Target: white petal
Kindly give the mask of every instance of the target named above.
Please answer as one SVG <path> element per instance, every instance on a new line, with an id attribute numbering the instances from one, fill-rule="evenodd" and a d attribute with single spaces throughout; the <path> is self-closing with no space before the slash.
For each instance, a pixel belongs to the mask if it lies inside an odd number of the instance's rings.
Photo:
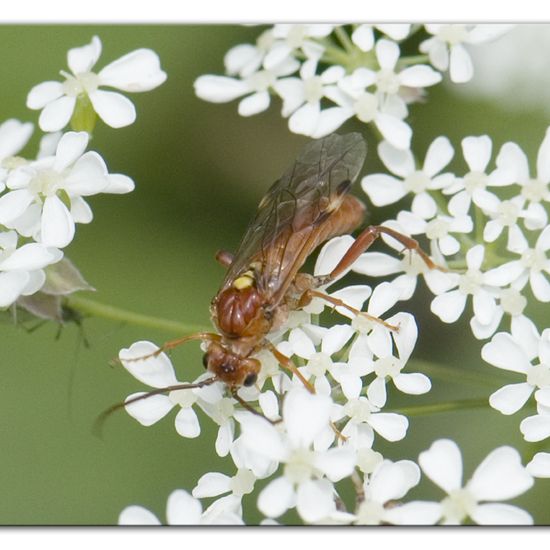
<path id="1" fill-rule="evenodd" d="M 65 127 L 69 122 L 73 113 L 76 100 L 76 98 L 72 97 L 62 96 L 47 104 L 42 111 L 39 118 L 39 127 L 45 132 L 55 132 Z"/>
<path id="2" fill-rule="evenodd" d="M 89 142 L 89 136 L 87 132 L 66 132 L 60 139 L 57 145 L 55 159 L 53 167 L 57 172 L 61 172 L 71 165 L 82 156 Z"/>
<path id="3" fill-rule="evenodd" d="M 393 333 L 393 337 L 397 347 L 401 361 L 406 362 L 412 353 L 416 343 L 418 335 L 418 329 L 414 317 L 408 313 L 398 313 L 387 320 L 388 323 L 399 327 L 399 331 Z"/>
<path id="4" fill-rule="evenodd" d="M 216 452 L 220 457 L 224 457 L 228 455 L 234 438 L 234 422 L 232 418 L 219 427 L 215 445 Z"/>
<path id="5" fill-rule="evenodd" d="M 296 509 L 303 520 L 307 523 L 311 523 L 318 522 L 328 517 L 335 509 L 333 490 L 332 484 L 327 480 L 309 480 L 300 484 L 297 491 L 296 504 Z"/>
<path id="6" fill-rule="evenodd" d="M 368 252 L 361 255 L 357 261 L 353 264 L 353 271 L 358 273 L 375 277 L 380 277 L 397 273 L 402 270 L 401 260 L 384 253 L 374 252 Z"/>
<path id="7" fill-rule="evenodd" d="M 466 296 L 458 290 L 454 290 L 436 296 L 431 303 L 431 311 L 439 317 L 444 323 L 453 323 L 459 319 L 464 309 L 466 302 Z"/>
<path id="8" fill-rule="evenodd" d="M 28 283 L 30 278 L 29 273 L 18 271 L 10 272 L 0 273 L 0 308 L 4 308 L 10 305 L 17 300 Z"/>
<path id="9" fill-rule="evenodd" d="M 547 279 L 543 273 L 531 271 L 529 279 L 531 288 L 536 299 L 540 301 L 545 303 L 550 302 L 550 284 Z"/>
<path id="10" fill-rule="evenodd" d="M 107 182 L 107 186 L 103 189 L 102 193 L 119 194 L 124 194 L 133 191 L 135 187 L 134 181 L 129 177 L 125 175 L 121 174 L 106 174 Z"/>
<path id="11" fill-rule="evenodd" d="M 95 64 L 101 53 L 102 48 L 100 39 L 96 36 L 94 36 L 89 44 L 81 47 L 70 49 L 67 55 L 68 66 L 75 75 L 79 73 L 88 72 Z"/>
<path id="12" fill-rule="evenodd" d="M 163 83 L 166 79 L 166 73 L 161 70 L 159 57 L 155 52 L 149 49 L 139 49 L 125 55 L 117 60 L 109 64 L 100 71 L 98 75 L 102 85 L 110 86 L 128 92 L 143 92 L 151 90 Z"/>
<path id="13" fill-rule="evenodd" d="M 419 373 L 402 373 L 393 378 L 393 380 L 396 386 L 401 392 L 412 395 L 418 395 L 426 393 L 431 390 L 431 382 L 429 378 L 423 374 Z"/>
<path id="14" fill-rule="evenodd" d="M 231 101 L 249 92 L 251 88 L 245 82 L 237 79 L 222 76 L 206 75 L 202 75 L 194 83 L 195 92 L 198 97 L 204 100 L 216 103 L 223 103 Z"/>
<path id="15" fill-rule="evenodd" d="M 0 125 L 0 160 L 16 154 L 24 147 L 32 135 L 33 129 L 33 125 L 30 123 L 22 123 L 15 119 L 8 119 Z"/>
<path id="16" fill-rule="evenodd" d="M 197 485 L 192 492 L 192 496 L 196 498 L 206 498 L 220 495 L 229 491 L 230 491 L 230 486 L 231 478 L 223 473 L 215 472 L 210 472 L 205 474 L 198 480 Z"/>
<path id="17" fill-rule="evenodd" d="M 510 142 L 506 142 L 501 148 L 496 160 L 496 164 L 497 168 L 502 169 L 513 174 L 514 181 L 524 181 L 529 178 L 529 168 L 527 156 L 517 144 Z"/>
<path id="18" fill-rule="evenodd" d="M 93 213 L 90 207 L 86 201 L 80 197 L 71 197 L 71 206 L 70 213 L 75 223 L 82 223 L 86 224 L 91 222 L 93 219 Z"/>
<path id="19" fill-rule="evenodd" d="M 315 438 L 329 423 L 332 406 L 332 401 L 328 396 L 314 395 L 302 388 L 298 388 L 287 393 L 283 405 L 283 416 L 288 436 L 294 446 L 307 447 Z"/>
<path id="20" fill-rule="evenodd" d="M 403 183 L 399 180 L 391 176 L 384 174 L 373 174 L 363 178 L 361 182 L 361 186 L 371 201 L 376 206 L 384 206 L 395 203 L 405 196 L 408 192 Z"/>
<path id="21" fill-rule="evenodd" d="M 164 352 L 157 355 L 153 355 L 159 348 L 151 342 L 145 341 L 140 341 L 133 344 L 128 348 L 121 349 L 119 353 L 119 358 L 124 367 L 136 378 L 144 384 L 157 388 L 162 388 L 168 386 L 174 385 L 178 383 L 171 361 Z"/>
<path id="22" fill-rule="evenodd" d="M 522 408 L 533 392 L 533 386 L 526 383 L 519 383 L 517 384 L 509 384 L 499 389 L 490 396 L 489 401 L 491 407 L 506 415 L 510 415 L 513 414 Z"/>
<path id="23" fill-rule="evenodd" d="M 71 242 L 74 236 L 75 230 L 74 222 L 69 211 L 63 202 L 55 195 L 46 198 L 43 207 L 41 225 L 41 242 L 45 245 L 59 248 L 63 248 Z"/>
<path id="24" fill-rule="evenodd" d="M 350 108 L 344 107 L 332 107 L 327 109 L 322 110 L 318 118 L 316 131 L 312 137 L 319 138 L 326 136 L 338 129 L 343 123 L 354 115 L 354 113 Z"/>
<path id="25" fill-rule="evenodd" d="M 136 118 L 136 113 L 135 108 L 132 102 L 121 94 L 114 92 L 98 90 L 88 95 L 96 113 L 105 123 L 113 128 L 119 128 L 127 126 L 133 123 Z"/>
<path id="26" fill-rule="evenodd" d="M 323 338 L 321 351 L 329 356 L 334 354 L 341 350 L 354 335 L 355 333 L 354 329 L 349 325 L 334 325 L 328 329 Z"/>
<path id="27" fill-rule="evenodd" d="M 38 243 L 29 243 L 17 249 L 9 256 L 5 260 L 0 262 L 0 271 L 6 271 L 19 270 L 30 271 L 42 268 L 52 263 L 55 263 L 61 259 L 62 255 L 57 249 L 49 249 Z"/>
<path id="28" fill-rule="evenodd" d="M 393 463 L 387 460 L 380 464 L 373 474 L 369 486 L 373 500 L 378 503 L 384 504 L 392 500 L 399 500 L 403 498 L 411 488 L 417 485 L 420 480 L 420 470 L 414 462 L 408 460 L 404 460 Z"/>
<path id="29" fill-rule="evenodd" d="M 542 478 L 550 478 L 550 453 L 544 452 L 539 452 L 534 455 L 532 460 L 526 465 L 526 468 L 531 475 L 535 477 Z"/>
<path id="30" fill-rule="evenodd" d="M 195 438 L 199 436 L 201 431 L 199 421 L 196 414 L 193 409 L 189 407 L 190 408 L 182 408 L 175 417 L 175 426 L 177 433 L 183 437 L 190 438 Z"/>
<path id="31" fill-rule="evenodd" d="M 383 141 L 378 145 L 378 154 L 385 166 L 394 174 L 403 178 L 405 178 L 415 171 L 415 161 L 412 152 L 409 150 L 402 150 L 393 146 L 387 142 Z"/>
<path id="32" fill-rule="evenodd" d="M 328 479 L 334 482 L 340 481 L 351 474 L 355 466 L 356 457 L 355 453 L 350 448 L 344 447 L 339 448 L 332 448 L 324 452 L 319 453 L 315 460 L 315 466 L 321 470 L 326 475 Z"/>
<path id="33" fill-rule="evenodd" d="M 440 439 L 433 443 L 431 447 L 426 451 L 420 453 L 418 462 L 427 477 L 428 477 L 438 486 L 448 493 L 461 487 L 462 483 L 462 459 L 460 451 L 458 447 L 454 441 L 446 439 Z"/>
<path id="34" fill-rule="evenodd" d="M 441 505 L 435 502 L 413 501 L 385 510 L 384 520 L 396 525 L 433 525 L 441 518 Z"/>
<path id="35" fill-rule="evenodd" d="M 389 40 L 383 39 L 379 39 L 376 43 L 375 48 L 377 59 L 379 64 L 382 69 L 390 70 L 394 69 L 400 54 L 399 46 L 395 43 Z"/>
<path id="36" fill-rule="evenodd" d="M 125 508 L 119 516 L 118 523 L 120 525 L 134 526 L 145 525 L 162 525 L 155 515 L 144 507 L 136 505 L 132 505 Z"/>
<path id="37" fill-rule="evenodd" d="M 291 344 L 293 353 L 298 356 L 305 359 L 309 359 L 316 351 L 315 347 L 313 343 L 310 338 L 306 335 L 302 329 L 298 328 L 292 330 L 289 335 L 289 343 Z"/>
<path id="38" fill-rule="evenodd" d="M 199 501 L 191 496 L 187 491 L 181 490 L 175 490 L 170 495 L 167 502 L 167 511 L 166 509 L 167 523 L 170 525 L 196 525 L 200 522 L 202 510 L 202 507 Z"/>
<path id="39" fill-rule="evenodd" d="M 241 425 L 243 446 L 252 450 L 255 453 L 265 456 L 272 460 L 281 461 L 286 457 L 286 448 L 279 433 L 275 427 L 262 418 L 251 414 L 248 414 L 239 419 Z"/>
<path id="40" fill-rule="evenodd" d="M 70 195 L 90 196 L 100 193 L 107 187 L 108 183 L 106 176 L 107 171 L 104 160 L 95 151 L 89 151 L 77 160 L 64 182 L 65 188 Z"/>
<path id="41" fill-rule="evenodd" d="M 292 114 L 289 119 L 289 129 L 294 133 L 311 136 L 315 134 L 315 133 L 320 115 L 320 106 L 319 101 L 315 103 L 306 103 Z"/>
<path id="42" fill-rule="evenodd" d="M 392 342 L 389 329 L 379 324 L 375 324 L 367 337 L 368 345 L 373 354 L 378 357 L 387 357 L 392 355 Z M 397 288 L 394 289 L 399 292 Z"/>
<path id="43" fill-rule="evenodd" d="M 369 298 L 372 293 L 371 287 L 364 285 L 355 285 L 341 289 L 331 294 L 333 298 L 338 298 L 348 305 L 357 309 L 361 310 L 365 301 Z M 343 308 L 335 308 L 341 314 L 353 318 L 354 314 Z"/>
<path id="44" fill-rule="evenodd" d="M 450 77 L 453 82 L 460 83 L 469 81 L 473 75 L 473 64 L 470 55 L 462 44 L 456 44 L 450 48 Z"/>
<path id="45" fill-rule="evenodd" d="M 391 442 L 398 441 L 405 437 L 409 425 L 407 417 L 394 413 L 376 413 L 371 415 L 369 423 L 375 431 L 385 439 Z"/>
<path id="46" fill-rule="evenodd" d="M 484 275 L 484 279 L 487 285 L 505 287 L 519 277 L 524 272 L 524 267 L 521 261 L 518 260 L 509 262 L 488 271 Z"/>
<path id="47" fill-rule="evenodd" d="M 531 366 L 529 360 L 521 346 L 515 340 L 510 334 L 504 333 L 499 333 L 492 337 L 491 341 L 483 346 L 481 353 L 482 359 L 496 367 L 521 373 L 526 373 Z"/>
<path id="48" fill-rule="evenodd" d="M 423 192 L 416 195 L 413 200 L 411 207 L 412 212 L 417 216 L 423 219 L 427 220 L 432 218 L 436 216 L 437 212 L 437 206 L 435 200 L 427 192 Z"/>
<path id="49" fill-rule="evenodd" d="M 373 48 L 374 44 L 374 36 L 373 31 L 371 25 L 361 24 L 353 32 L 351 38 L 354 44 L 358 46 L 363 52 L 369 51 Z"/>
<path id="50" fill-rule="evenodd" d="M 278 517 L 294 505 L 295 501 L 295 496 L 293 488 L 290 482 L 284 477 L 280 477 L 270 482 L 261 492 L 258 499 L 257 506 L 261 513 L 268 517 Z"/>
<path id="51" fill-rule="evenodd" d="M 506 500 L 514 498 L 528 490 L 533 484 L 533 479 L 521 464 L 521 458 L 517 450 L 508 446 L 502 446 L 491 452 L 476 469 L 467 487 L 478 500 Z"/>
<path id="52" fill-rule="evenodd" d="M 370 383 L 367 389 L 367 396 L 370 402 L 377 407 L 383 407 L 386 403 L 387 395 L 385 378 L 377 377 Z"/>
<path id="53" fill-rule="evenodd" d="M 392 145 L 399 149 L 409 149 L 412 135 L 412 131 L 409 125 L 403 121 L 393 116 L 382 113 L 378 113 L 374 121 L 378 129 L 384 138 Z"/>
<path id="54" fill-rule="evenodd" d="M 471 516 L 474 521 L 479 525 L 495 526 L 496 525 L 533 525 L 533 519 L 529 513 L 515 506 L 501 503 L 492 503 L 490 504 L 482 504 L 477 506 Z"/>
<path id="55" fill-rule="evenodd" d="M 330 274 L 354 242 L 354 238 L 349 235 L 345 235 L 329 240 L 322 248 L 318 255 L 313 274 L 322 276 Z M 348 273 L 347 269 L 344 273 Z M 0 204 L 2 199 L 0 197 Z"/>
<path id="56" fill-rule="evenodd" d="M 486 325 L 490 324 L 496 312 L 496 303 L 494 297 L 486 291 L 480 289 L 473 297 L 473 307 L 475 316 L 479 323 Z"/>
<path id="57" fill-rule="evenodd" d="M 34 86 L 28 94 L 26 103 L 27 107 L 34 110 L 41 109 L 46 105 L 64 95 L 63 83 L 55 81 L 47 81 L 35 86 Z"/>
<path id="58" fill-rule="evenodd" d="M 384 282 L 375 287 L 369 300 L 368 309 L 368 313 L 373 316 L 378 317 L 393 307 L 399 300 L 400 295 L 398 290 L 389 283 L 388 282 Z"/>
<path id="59" fill-rule="evenodd" d="M 252 94 L 239 101 L 238 110 L 239 115 L 247 117 L 248 116 L 252 116 L 266 110 L 270 104 L 270 97 L 268 91 L 263 91 Z"/>
<path id="60" fill-rule="evenodd" d="M 538 442 L 550 437 L 550 415 L 534 415 L 524 419 L 520 424 L 520 429 L 526 441 L 531 442 Z"/>
<path id="61" fill-rule="evenodd" d="M 131 416 L 144 426 L 151 426 L 167 415 L 172 409 L 174 405 L 166 395 L 153 395 L 148 397 L 124 406 L 129 415 Z M 127 401 L 145 394 L 143 391 L 129 395 L 126 399 Z"/>
<path id="62" fill-rule="evenodd" d="M 8 225 L 24 213 L 31 204 L 34 198 L 33 194 L 26 189 L 18 189 L 8 192 L 0 197 L 0 224 Z"/>
<path id="63" fill-rule="evenodd" d="M 476 137 L 467 137 L 462 140 L 463 155 L 471 171 L 475 171 L 484 172 L 491 157 L 492 145 L 491 139 L 486 135 L 482 136 Z"/>
<path id="64" fill-rule="evenodd" d="M 491 220 L 486 223 L 483 232 L 483 237 L 484 241 L 489 242 L 493 242 L 499 237 L 503 230 L 503 225 L 497 220 Z"/>
<path id="65" fill-rule="evenodd" d="M 431 86 L 439 83 L 442 79 L 442 75 L 427 65 L 415 65 L 405 69 L 399 73 L 399 79 L 401 84 L 405 86 L 421 88 Z"/>

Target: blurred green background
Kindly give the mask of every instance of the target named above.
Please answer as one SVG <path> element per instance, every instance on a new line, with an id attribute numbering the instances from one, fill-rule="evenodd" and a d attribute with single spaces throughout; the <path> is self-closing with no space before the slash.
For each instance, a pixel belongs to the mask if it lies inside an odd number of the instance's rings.
<path id="1" fill-rule="evenodd" d="M 92 297 L 101 302 L 153 316 L 209 326 L 208 305 L 224 274 L 213 258 L 218 248 L 234 249 L 262 194 L 294 158 L 307 138 L 290 134 L 276 100 L 268 112 L 248 119 L 237 116 L 236 103 L 215 106 L 195 98 L 192 83 L 202 73 L 223 73 L 222 57 L 231 46 L 256 39 L 259 28 L 222 25 L 105 26 L 87 25 L 45 26 L 0 26 L 0 40 L 4 52 L 0 75 L 0 120 L 13 117 L 36 123 L 38 114 L 25 108 L 25 97 L 34 84 L 58 78 L 59 71 L 66 68 L 67 49 L 87 44 L 95 33 L 103 40 L 103 51 L 97 69 L 135 48 L 148 47 L 158 52 L 169 80 L 151 93 L 130 95 L 138 111 L 137 123 L 117 131 L 98 123 L 91 147 L 103 155 L 111 172 L 126 173 L 136 181 L 136 192 L 126 196 L 100 196 L 90 199 L 96 220 L 89 226 L 78 226 L 76 239 L 66 251 L 97 291 Z M 125 505 L 141 503 L 164 519 L 166 500 L 173 488 L 192 489 L 203 472 L 222 471 L 231 461 L 217 457 L 214 450 L 216 427 L 204 420 L 202 436 L 194 440 L 179 438 L 173 427 L 173 413 L 156 425 L 146 429 L 122 412 L 111 416 L 100 439 L 92 434 L 93 422 L 101 411 L 143 387 L 121 368 L 108 365 L 119 349 L 141 338 L 161 342 L 176 335 L 97 319 L 86 319 L 82 327 L 45 325 L 32 332 L 6 322 L 0 332 L 2 367 L 0 387 L 0 524 L 114 524 Z M 413 143 L 421 159 L 433 138 L 445 133 L 457 147 L 463 135 L 490 134 L 496 147 L 508 140 L 517 141 L 533 158 L 549 122 L 538 112 L 507 113 L 490 105 L 458 99 L 440 85 L 429 92 L 429 101 L 412 108 Z M 390 459 L 414 458 L 438 437 L 453 437 L 463 448 L 466 478 L 491 449 L 505 443 L 513 444 L 529 459 L 536 449 L 522 441 L 518 426 L 526 411 L 507 418 L 487 408 L 412 418 L 407 439 L 399 444 L 378 444 Z M 466 323 L 445 327 L 429 311 L 430 294 L 423 290 L 401 309 L 416 313 L 421 331 L 416 357 L 449 364 L 457 369 L 492 370 L 478 359 L 481 345 L 471 337 Z M 434 391 L 406 402 L 417 404 L 488 395 L 504 383 L 479 387 L 433 379 Z M 543 480 L 516 502 L 532 511 L 537 523 L 550 523 L 549 483 Z M 172 354 L 180 379 L 190 380 L 203 370 L 197 344 L 190 344 Z M 439 498 L 442 494 L 425 480 L 410 497 Z M 252 499 L 244 499 L 246 520 L 259 521 Z M 388 209 L 371 212 L 370 222 L 379 222 L 393 213 Z M 381 169 L 372 148 L 365 169 L 372 171 Z M 33 156 L 37 146 L 37 136 L 23 153 Z M 389 405 L 397 407 L 405 402 L 394 395 Z M 363 129 L 351 121 L 341 131 Z M 539 321 L 545 316 L 542 308 L 531 312 Z M 463 170 L 460 159 L 452 166 Z"/>

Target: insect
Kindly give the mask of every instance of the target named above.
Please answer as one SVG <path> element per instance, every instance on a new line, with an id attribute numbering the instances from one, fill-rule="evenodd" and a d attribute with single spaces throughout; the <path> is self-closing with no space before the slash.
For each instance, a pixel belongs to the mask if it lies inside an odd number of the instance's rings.
<path id="1" fill-rule="evenodd" d="M 335 298 L 325 294 L 317 289 L 339 277 L 382 233 L 393 237 L 407 249 L 416 251 L 430 269 L 438 268 L 414 240 L 385 226 L 370 226 L 362 231 L 331 273 L 321 276 L 300 272 L 306 260 L 318 246 L 333 237 L 353 232 L 364 222 L 366 206 L 349 192 L 365 161 L 367 149 L 365 141 L 358 132 L 345 135 L 334 134 L 307 144 L 291 167 L 271 187 L 262 200 L 235 254 L 219 251 L 216 258 L 227 270 L 224 280 L 210 307 L 211 318 L 218 332 L 201 332 L 165 343 L 154 355 L 191 340 L 200 340 L 206 344 L 204 364 L 211 377 L 195 384 L 184 384 L 147 393 L 129 400 L 125 404 L 162 391 L 199 387 L 221 380 L 242 405 L 250 408 L 236 393 L 241 386 L 253 386 L 256 382 L 262 365 L 255 356 L 261 349 L 270 349 L 282 367 L 296 374 L 311 392 L 312 387 L 290 360 L 276 349 L 266 336 L 283 325 L 290 311 L 304 307 L 315 297 L 322 298 L 335 307 L 344 307 L 357 314 L 361 313 Z"/>

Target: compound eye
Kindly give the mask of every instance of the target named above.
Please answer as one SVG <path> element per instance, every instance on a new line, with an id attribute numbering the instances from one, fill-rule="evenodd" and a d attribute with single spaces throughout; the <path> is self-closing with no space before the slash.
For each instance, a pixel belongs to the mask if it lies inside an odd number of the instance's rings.
<path id="1" fill-rule="evenodd" d="M 243 383 L 244 386 L 247 387 L 254 385 L 257 380 L 257 374 L 254 373 L 252 374 L 247 375 Z"/>
<path id="2" fill-rule="evenodd" d="M 202 361 L 204 368 L 207 369 L 208 367 L 208 355 L 206 352 L 204 355 L 203 353 Z"/>

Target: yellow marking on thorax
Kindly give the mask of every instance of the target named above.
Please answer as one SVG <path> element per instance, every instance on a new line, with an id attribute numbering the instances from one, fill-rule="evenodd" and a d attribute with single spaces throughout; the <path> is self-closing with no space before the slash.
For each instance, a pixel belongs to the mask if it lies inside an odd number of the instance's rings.
<path id="1" fill-rule="evenodd" d="M 251 287 L 254 283 L 254 275 L 253 271 L 249 270 L 239 277 L 233 281 L 233 287 L 239 290 L 242 290 Z"/>

